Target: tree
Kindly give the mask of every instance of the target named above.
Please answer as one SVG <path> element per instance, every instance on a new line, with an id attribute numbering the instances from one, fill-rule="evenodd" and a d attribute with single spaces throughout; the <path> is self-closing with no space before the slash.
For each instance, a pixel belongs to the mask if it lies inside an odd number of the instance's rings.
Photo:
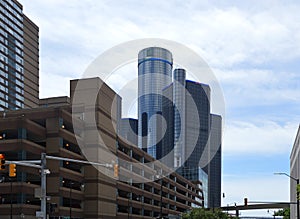
<path id="1" fill-rule="evenodd" d="M 283 216 L 283 219 L 290 219 L 290 208 L 286 208 L 284 209 L 279 210 L 273 214 L 275 215 L 273 216 Z"/>
<path id="2" fill-rule="evenodd" d="M 223 212 L 219 210 L 215 210 L 214 212 L 210 210 L 208 210 L 201 208 L 194 208 L 191 212 L 187 213 L 182 216 L 182 219 L 225 219 L 232 218 L 234 217 L 230 216 Z"/>

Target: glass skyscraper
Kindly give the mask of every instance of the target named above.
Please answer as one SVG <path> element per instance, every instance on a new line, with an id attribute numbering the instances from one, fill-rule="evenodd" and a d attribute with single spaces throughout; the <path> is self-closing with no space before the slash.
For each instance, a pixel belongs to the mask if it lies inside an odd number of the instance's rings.
<path id="1" fill-rule="evenodd" d="M 174 69 L 174 82 L 163 90 L 163 110 L 162 114 L 167 124 L 167 130 L 163 138 L 161 151 L 158 149 L 159 159 L 167 157 L 164 161 L 165 164 L 176 169 L 179 174 L 196 183 L 203 180 L 203 171 L 207 176 L 207 182 L 204 186 L 206 191 L 205 204 L 209 207 L 216 206 L 220 206 L 221 192 L 221 116 L 210 114 L 210 87 L 204 84 L 192 81 L 186 80 L 186 73 L 184 69 Z M 173 160 L 168 158 L 168 153 L 172 153 Z"/>
<path id="2" fill-rule="evenodd" d="M 172 71 L 173 61 L 171 52 L 163 48 L 157 47 L 151 47 L 143 49 L 139 52 L 138 57 L 138 123 L 139 121 L 138 130 L 138 146 L 156 159 L 156 148 L 161 146 L 161 132 L 162 98 L 162 89 L 164 88 L 172 82 Z"/>
<path id="3" fill-rule="evenodd" d="M 0 110 L 13 109 L 30 108 L 38 106 L 39 102 L 39 80 L 38 74 L 39 70 L 38 27 L 28 18 L 23 14 L 22 5 L 15 0 L 0 0 L 0 27 L 1 25 L 0 34 Z"/>

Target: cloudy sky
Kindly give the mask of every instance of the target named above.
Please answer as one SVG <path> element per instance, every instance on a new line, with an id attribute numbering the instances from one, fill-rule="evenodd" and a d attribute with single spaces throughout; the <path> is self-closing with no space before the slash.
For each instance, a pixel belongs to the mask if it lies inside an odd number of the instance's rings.
<path id="1" fill-rule="evenodd" d="M 176 41 L 187 46 L 197 52 L 208 64 L 214 72 L 224 93 L 226 112 L 225 130 L 223 138 L 223 191 L 226 195 L 222 204 L 243 203 L 243 197 L 248 197 L 249 201 L 289 201 L 289 178 L 281 176 L 273 176 L 274 172 L 289 172 L 289 157 L 300 119 L 300 61 L 300 2 L 287 0 L 243 1 L 192 0 L 184 1 L 143 1 L 127 0 L 123 1 L 93 0 L 20 0 L 24 7 L 24 11 L 40 28 L 40 98 L 69 94 L 69 79 L 80 78 L 87 67 L 95 58 L 106 50 L 125 41 L 143 38 L 160 38 Z M 126 67 L 136 72 L 135 67 Z"/>

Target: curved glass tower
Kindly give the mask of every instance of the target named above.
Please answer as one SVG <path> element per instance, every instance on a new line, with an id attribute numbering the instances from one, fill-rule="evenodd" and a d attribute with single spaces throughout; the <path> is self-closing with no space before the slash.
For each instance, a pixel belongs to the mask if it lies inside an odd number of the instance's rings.
<path id="1" fill-rule="evenodd" d="M 171 52 L 163 48 L 157 47 L 150 47 L 144 49 L 139 52 L 138 57 L 138 106 L 138 146 L 149 153 L 152 157 L 156 158 L 156 148 L 161 146 L 162 130 L 162 89 L 172 83 L 172 70 L 173 60 Z"/>

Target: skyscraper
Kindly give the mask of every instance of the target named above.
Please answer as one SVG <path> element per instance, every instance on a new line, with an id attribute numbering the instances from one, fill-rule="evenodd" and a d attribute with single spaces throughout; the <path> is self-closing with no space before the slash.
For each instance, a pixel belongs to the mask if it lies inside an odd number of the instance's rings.
<path id="1" fill-rule="evenodd" d="M 162 110 L 162 89 L 171 83 L 172 79 L 172 64 L 173 66 L 172 54 L 166 49 L 158 47 L 151 47 L 143 49 L 139 52 L 138 57 L 138 118 L 139 122 L 138 129 L 138 146 L 148 152 L 152 156 L 156 159 L 156 149 L 161 143 L 161 131 L 158 127 L 161 120 Z"/>
<path id="2" fill-rule="evenodd" d="M 208 197 L 206 197 L 206 203 L 209 207 L 214 206 L 220 206 L 221 190 L 221 117 L 219 116 L 210 114 L 210 87 L 204 84 L 192 81 L 186 80 L 186 73 L 184 69 L 174 69 L 174 82 L 163 90 L 162 114 L 167 124 L 167 130 L 163 138 L 161 150 L 158 150 L 159 158 L 163 158 L 165 164 L 176 169 L 179 174 L 196 183 L 202 181 L 203 171 L 207 174 L 208 178 L 207 188 L 203 188 L 208 191 Z M 171 156 L 167 156 L 170 152 Z"/>
<path id="3" fill-rule="evenodd" d="M 16 109 L 37 107 L 39 103 L 39 61 L 38 36 L 39 28 L 27 17 L 23 13 L 22 5 L 15 0 L 1 0 L 0 5 L 0 27 L 1 25 L 0 34 L 0 110 L 11 109 Z"/>

